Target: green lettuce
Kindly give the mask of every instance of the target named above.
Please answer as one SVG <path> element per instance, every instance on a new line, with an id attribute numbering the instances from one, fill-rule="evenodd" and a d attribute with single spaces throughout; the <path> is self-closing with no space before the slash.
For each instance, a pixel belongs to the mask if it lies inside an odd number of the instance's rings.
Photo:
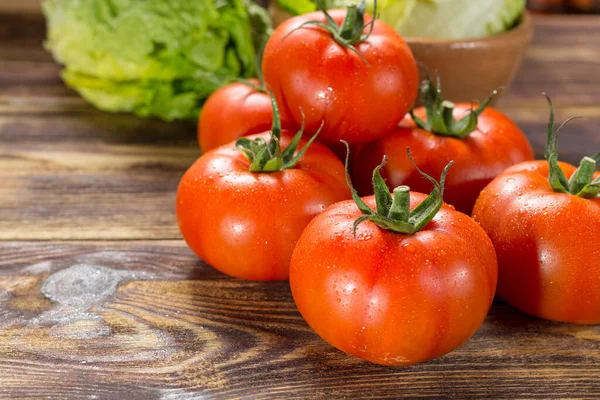
<path id="1" fill-rule="evenodd" d="M 438 39 L 458 39 L 481 38 L 501 33 L 511 28 L 520 20 L 526 5 L 526 0 L 417 0 L 410 11 L 409 16 L 396 20 L 389 18 L 388 22 L 394 26 L 398 32 L 407 37 L 420 37 Z M 382 8 L 382 15 L 386 12 Z"/>
<path id="2" fill-rule="evenodd" d="M 381 20 L 391 25 L 402 35 L 406 37 L 416 37 L 436 39 L 455 39 L 480 38 L 500 33 L 513 27 L 520 20 L 526 5 L 526 0 L 378 0 L 378 7 Z M 278 0 L 280 6 L 293 15 L 302 14 L 316 9 L 313 0 Z M 327 0 L 325 4 L 327 8 L 333 8 L 344 7 L 347 0 Z M 373 0 L 367 0 L 369 11 L 373 11 Z"/>
<path id="3" fill-rule="evenodd" d="M 98 108 L 115 112 L 131 112 L 144 117 L 156 116 L 165 120 L 196 118 L 205 98 L 220 86 L 236 77 L 255 76 L 255 46 L 252 33 L 263 34 L 269 30 L 267 19 L 253 5 L 239 0 L 47 0 L 42 4 L 48 26 L 47 48 L 64 68 L 62 75 L 65 82 Z"/>

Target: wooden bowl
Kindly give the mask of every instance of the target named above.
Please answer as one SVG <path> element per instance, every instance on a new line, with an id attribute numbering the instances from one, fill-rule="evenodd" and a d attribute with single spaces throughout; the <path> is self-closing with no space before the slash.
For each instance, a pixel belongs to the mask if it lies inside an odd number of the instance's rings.
<path id="1" fill-rule="evenodd" d="M 533 33 L 533 25 L 529 14 L 525 13 L 520 23 L 510 31 L 480 39 L 454 40 L 439 40 L 416 38 L 405 38 L 417 60 L 425 66 L 433 76 L 437 71 L 440 75 L 444 99 L 456 102 L 467 102 L 486 99 L 496 89 L 509 87 L 518 71 L 527 48 L 532 39 Z M 505 91 L 499 91 L 500 95 Z"/>
<path id="2" fill-rule="evenodd" d="M 432 76 L 439 72 L 441 79 L 443 94 L 444 98 L 455 102 L 466 102 L 482 100 L 488 97 L 496 89 L 502 88 L 507 89 L 512 82 L 520 66 L 527 48 L 532 39 L 533 33 L 533 26 L 530 14 L 525 13 L 520 23 L 510 31 L 479 39 L 451 40 L 444 40 L 404 37 L 417 61 L 427 68 Z M 275 26 L 291 17 L 278 6 L 276 1 L 270 1 L 269 10 Z M 422 78 L 426 75 L 422 71 Z M 499 95 L 506 91 L 502 90 Z"/>

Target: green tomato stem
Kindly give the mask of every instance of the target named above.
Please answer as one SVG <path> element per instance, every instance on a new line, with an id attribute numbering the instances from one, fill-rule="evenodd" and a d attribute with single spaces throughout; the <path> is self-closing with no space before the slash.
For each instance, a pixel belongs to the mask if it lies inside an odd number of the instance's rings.
<path id="1" fill-rule="evenodd" d="M 410 188 L 407 186 L 399 186 L 393 190 L 394 195 L 392 205 L 388 214 L 389 218 L 407 223 L 408 223 L 410 214 Z"/>
<path id="2" fill-rule="evenodd" d="M 364 18 L 366 11 L 366 0 L 361 0 L 349 3 L 346 8 L 346 16 L 340 28 L 328 12 L 321 0 L 315 0 L 316 6 L 323 12 L 327 22 L 315 21 L 306 21 L 286 35 L 286 37 L 303 27 L 311 25 L 320 27 L 329 32 L 334 40 L 343 47 L 353 52 L 357 55 L 368 65 L 367 61 L 354 45 L 367 40 L 371 34 L 373 30 L 376 17 L 377 4 L 377 0 L 374 1 L 374 19 L 365 25 Z M 368 28 L 367 32 L 363 34 L 363 32 Z"/>
<path id="3" fill-rule="evenodd" d="M 360 23 L 359 18 L 361 17 L 358 12 L 356 5 L 349 5 L 346 9 L 346 16 L 339 32 L 339 36 L 345 40 L 350 41 L 356 37 L 356 33 L 355 32 L 357 23 Z M 364 26 L 364 21 L 363 19 L 361 26 Z"/>
<path id="4" fill-rule="evenodd" d="M 385 164 L 387 157 L 383 158 L 382 162 L 373 172 L 374 197 L 376 201 L 377 211 L 370 208 L 360 197 L 351 183 L 348 171 L 349 167 L 349 146 L 347 142 L 343 141 L 347 149 L 345 165 L 346 169 L 346 179 L 354 201 L 363 215 L 354 221 L 353 232 L 356 237 L 356 228 L 364 221 L 371 221 L 383 229 L 402 234 L 411 235 L 423 229 L 437 214 L 443 205 L 444 182 L 452 162 L 449 163 L 443 171 L 439 182 L 419 169 L 414 162 L 409 150 L 407 149 L 409 160 L 421 175 L 433 183 L 434 189 L 426 199 L 411 211 L 410 206 L 410 188 L 406 186 L 401 186 L 394 189 L 394 196 L 391 195 L 381 176 L 380 171 Z"/>
<path id="5" fill-rule="evenodd" d="M 443 99 L 441 89 L 440 77 L 438 73 L 437 80 L 437 85 L 433 84 L 429 76 L 422 82 L 420 90 L 426 112 L 426 121 L 416 116 L 413 109 L 410 114 L 418 127 L 436 135 L 464 139 L 477 128 L 478 118 L 486 109 L 498 91 L 494 91 L 491 96 L 484 100 L 476 110 L 471 109 L 470 113 L 459 120 L 455 119 L 453 113 L 455 108 L 455 104 L 449 101 Z"/>
<path id="6" fill-rule="evenodd" d="M 297 148 L 304 132 L 304 121 L 301 128 L 296 134 L 288 146 L 283 151 L 281 148 L 281 136 L 282 130 L 280 112 L 274 96 L 271 92 L 270 96 L 273 113 L 273 120 L 269 143 L 261 138 L 251 140 L 245 137 L 241 138 L 236 141 L 236 147 L 240 151 L 249 159 L 250 163 L 249 171 L 256 173 L 270 173 L 284 170 L 294 168 L 317 137 L 322 129 L 323 123 L 316 133 L 306 144 L 301 150 L 296 153 Z"/>
<path id="7" fill-rule="evenodd" d="M 598 166 L 599 154 L 592 157 L 584 157 L 581 161 L 579 167 L 568 181 L 566 176 L 558 164 L 558 140 L 560 132 L 565 125 L 575 118 L 570 118 L 563 123 L 558 129 L 554 130 L 554 122 L 555 118 L 554 107 L 551 99 L 548 95 L 544 93 L 550 108 L 550 115 L 547 130 L 547 136 L 545 157 L 548 163 L 548 180 L 551 187 L 556 193 L 565 193 L 588 199 L 597 198 L 600 194 L 600 180 L 594 178 Z"/>
<path id="8" fill-rule="evenodd" d="M 589 157 L 584 157 L 581 161 L 579 167 L 573 175 L 569 181 L 569 192 L 577 194 L 580 192 L 593 180 L 597 167 L 595 160 Z"/>

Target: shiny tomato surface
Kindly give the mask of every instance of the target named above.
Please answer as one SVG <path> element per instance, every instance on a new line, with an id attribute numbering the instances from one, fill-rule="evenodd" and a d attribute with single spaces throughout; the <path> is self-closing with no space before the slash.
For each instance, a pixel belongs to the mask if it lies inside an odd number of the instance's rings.
<path id="1" fill-rule="evenodd" d="M 544 160 L 519 164 L 509 169 L 495 179 L 481 194 L 473 210 L 474 219 L 485 229 L 495 246 L 499 262 L 499 276 L 498 295 L 515 307 L 531 315 L 557 321 L 592 324 L 600 323 L 600 198 L 586 199 L 570 194 L 554 192 L 548 181 L 548 165 Z M 564 163 L 558 163 L 566 176 L 570 177 L 577 170 L 574 166 Z"/>
<path id="2" fill-rule="evenodd" d="M 299 310 L 307 322 L 323 339 L 344 352 L 376 363 L 388 365 L 408 365 L 439 357 L 458 347 L 474 334 L 483 321 L 492 303 L 497 283 L 497 262 L 492 243 L 481 228 L 470 218 L 446 205 L 423 230 L 410 236 L 385 230 L 368 221 L 358 225 L 355 239 L 352 232 L 352 224 L 362 214 L 352 200 L 335 204 L 319 215 L 308 225 L 296 247 L 291 261 L 290 282 L 293 296 Z M 413 192 L 411 196 L 411 209 L 421 203 L 427 196 Z M 374 197 L 364 199 L 371 208 L 375 206 Z"/>
<path id="3" fill-rule="evenodd" d="M 231 143 L 206 153 L 197 160 L 181 179 L 177 195 L 177 218 L 182 235 L 193 251 L 206 262 L 221 271 L 235 277 L 252 280 L 283 280 L 288 278 L 290 258 L 296 242 L 311 219 L 335 202 L 350 198 L 344 175 L 344 167 L 334 154 L 322 144 L 312 143 L 300 161 L 294 168 L 272 173 L 254 173 L 249 171 L 249 160 Z M 283 149 L 289 144 L 292 136 L 284 131 L 281 138 Z M 261 137 L 268 141 L 270 134 L 250 135 L 250 139 Z M 307 142 L 301 141 L 299 148 L 303 147 Z"/>
<path id="4" fill-rule="evenodd" d="M 234 141 L 238 138 L 267 131 L 272 125 L 272 105 L 269 95 L 244 83 L 234 82 L 220 88 L 211 95 L 204 104 L 200 115 L 198 127 L 198 138 L 201 150 L 205 152 Z M 286 116 L 282 114 L 282 127 L 289 127 Z M 249 82 L 255 85 L 260 85 L 259 79 L 249 79 Z"/>
<path id="5" fill-rule="evenodd" d="M 312 25 L 299 27 L 307 21 L 326 21 L 323 12 L 316 12 L 289 19 L 277 28 L 266 45 L 262 65 L 266 84 L 273 92 L 281 108 L 299 126 L 305 114 L 307 133 L 314 134 L 324 120 L 325 124 L 318 140 L 331 144 L 338 144 L 341 138 L 351 143 L 365 143 L 376 139 L 391 131 L 411 108 L 416 98 L 419 81 L 418 70 L 411 50 L 395 30 L 384 23 L 376 20 L 372 33 L 365 41 L 354 44 L 361 56 L 334 41 L 332 34 L 320 27 Z M 339 26 L 346 15 L 345 10 L 331 10 L 330 14 Z M 366 24 L 372 17 L 366 16 Z"/>
<path id="6" fill-rule="evenodd" d="M 477 129 L 463 139 L 441 136 L 426 131 L 417 127 L 409 115 L 405 118 L 398 129 L 383 138 L 359 148 L 354 157 L 353 183 L 361 195 L 373 194 L 371 170 L 380 163 L 385 154 L 389 159 L 381 172 L 390 189 L 403 185 L 410 186 L 412 190 L 429 193 L 434 187 L 414 169 L 407 156 L 407 148 L 409 148 L 418 167 L 431 176 L 439 176 L 444 168 L 451 161 L 455 161 L 446 179 L 444 201 L 455 206 L 457 210 L 469 214 L 481 190 L 493 179 L 507 168 L 520 162 L 535 159 L 531 145 L 518 126 L 502 113 L 492 108 L 488 108 L 479 116 Z M 457 119 L 463 116 L 472 109 L 470 104 L 458 104 L 454 113 Z M 417 116 L 424 118 L 425 110 L 421 108 L 414 111 Z"/>

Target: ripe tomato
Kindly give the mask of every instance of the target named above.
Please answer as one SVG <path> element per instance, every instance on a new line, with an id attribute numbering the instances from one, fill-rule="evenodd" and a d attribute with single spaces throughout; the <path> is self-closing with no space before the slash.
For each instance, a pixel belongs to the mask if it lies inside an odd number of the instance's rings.
<path id="1" fill-rule="evenodd" d="M 335 202 L 349 198 L 349 191 L 345 184 L 343 165 L 329 149 L 318 143 L 312 143 L 295 167 L 273 172 L 253 172 L 249 170 L 251 161 L 231 143 L 206 153 L 198 159 L 186 173 L 180 183 L 177 195 L 177 216 L 181 232 L 187 243 L 198 256 L 217 269 L 235 277 L 252 280 L 283 280 L 288 278 L 290 258 L 295 245 L 303 230 L 313 217 Z M 281 144 L 285 149 L 293 138 L 285 130 L 281 135 Z M 268 141 L 270 133 L 249 136 L 248 140 L 262 139 Z M 301 139 L 300 145 L 307 143 Z"/>
<path id="2" fill-rule="evenodd" d="M 467 216 L 441 203 L 441 192 L 430 196 L 410 191 L 410 202 L 407 196 L 407 187 L 394 190 L 393 211 L 395 202 L 403 203 L 412 210 L 408 223 L 419 220 L 414 217 L 425 204 L 430 219 L 422 220 L 421 229 L 409 234 L 400 233 L 404 226 L 396 221 L 380 217 L 378 200 L 382 194 L 361 199 L 371 209 L 377 204 L 377 216 L 368 215 L 351 200 L 334 204 L 310 223 L 299 240 L 291 261 L 290 282 L 294 300 L 304 319 L 323 339 L 344 352 L 383 365 L 408 365 L 439 357 L 456 348 L 474 334 L 484 319 L 492 303 L 497 283 L 497 262 L 492 243 L 481 228 Z M 437 196 L 439 202 L 435 208 L 431 208 L 431 196 Z M 356 235 L 352 231 L 357 222 Z"/>
<path id="3" fill-rule="evenodd" d="M 305 113 L 307 132 L 314 132 L 324 120 L 325 125 L 318 139 L 329 144 L 338 144 L 341 138 L 351 143 L 365 143 L 383 136 L 397 125 L 412 106 L 416 97 L 418 85 L 418 70 L 410 49 L 394 29 L 378 20 L 373 23 L 371 32 L 364 26 L 372 21 L 369 15 L 363 22 L 364 10 L 349 6 L 348 10 L 333 10 L 328 13 L 316 12 L 289 19 L 276 29 L 267 43 L 262 64 L 265 81 L 288 116 L 299 126 Z"/>
<path id="4" fill-rule="evenodd" d="M 453 159 L 454 165 L 448 175 L 445 201 L 460 211 L 469 214 L 481 190 L 494 178 L 507 168 L 517 163 L 534 159 L 534 154 L 529 142 L 518 126 L 502 113 L 494 109 L 485 107 L 471 122 L 471 127 L 457 132 L 436 133 L 436 129 L 444 130 L 444 126 L 420 128 L 408 115 L 396 130 L 383 138 L 361 147 L 355 154 L 354 165 L 361 166 L 353 172 L 353 181 L 361 195 L 372 195 L 371 176 L 366 171 L 375 167 L 383 155 L 388 155 L 389 161 L 381 172 L 390 188 L 402 185 L 409 185 L 413 190 L 424 192 L 431 190 L 431 184 L 416 173 L 406 155 L 407 146 L 414 152 L 416 164 L 426 173 L 435 176 L 439 175 L 447 163 Z M 430 112 L 424 107 L 416 109 L 414 113 L 417 118 L 425 118 L 426 114 L 435 115 L 439 112 L 441 117 L 444 107 L 440 96 L 438 101 L 431 100 L 433 106 Z M 447 103 L 446 107 L 455 118 L 469 117 L 472 108 L 471 104 L 458 104 L 453 110 Z M 428 86 L 425 90 L 429 91 L 433 88 Z"/>
<path id="5" fill-rule="evenodd" d="M 238 138 L 267 131 L 272 123 L 272 111 L 269 95 L 258 89 L 261 82 L 257 79 L 249 79 L 250 83 L 256 85 L 255 87 L 239 82 L 231 83 L 222 87 L 213 93 L 206 101 L 200 115 L 198 129 L 198 138 L 201 149 L 205 152 L 234 141 Z M 291 127 L 284 114 L 281 121 L 284 127 Z"/>
<path id="6" fill-rule="evenodd" d="M 496 248 L 499 264 L 499 278 L 498 295 L 515 307 L 529 314 L 546 319 L 565 322 L 595 324 L 600 323 L 600 199 L 597 188 L 586 198 L 576 194 L 581 186 L 572 193 L 556 180 L 562 170 L 565 178 L 563 184 L 575 174 L 576 168 L 570 164 L 558 163 L 551 167 L 544 161 L 522 163 L 510 168 L 490 183 L 481 194 L 474 207 L 473 216 L 487 232 Z M 593 174 L 597 163 L 588 158 L 587 162 L 593 165 L 583 183 L 595 179 L 600 186 L 600 173 Z M 555 183 L 549 181 L 549 167 L 553 171 L 550 176 Z"/>

